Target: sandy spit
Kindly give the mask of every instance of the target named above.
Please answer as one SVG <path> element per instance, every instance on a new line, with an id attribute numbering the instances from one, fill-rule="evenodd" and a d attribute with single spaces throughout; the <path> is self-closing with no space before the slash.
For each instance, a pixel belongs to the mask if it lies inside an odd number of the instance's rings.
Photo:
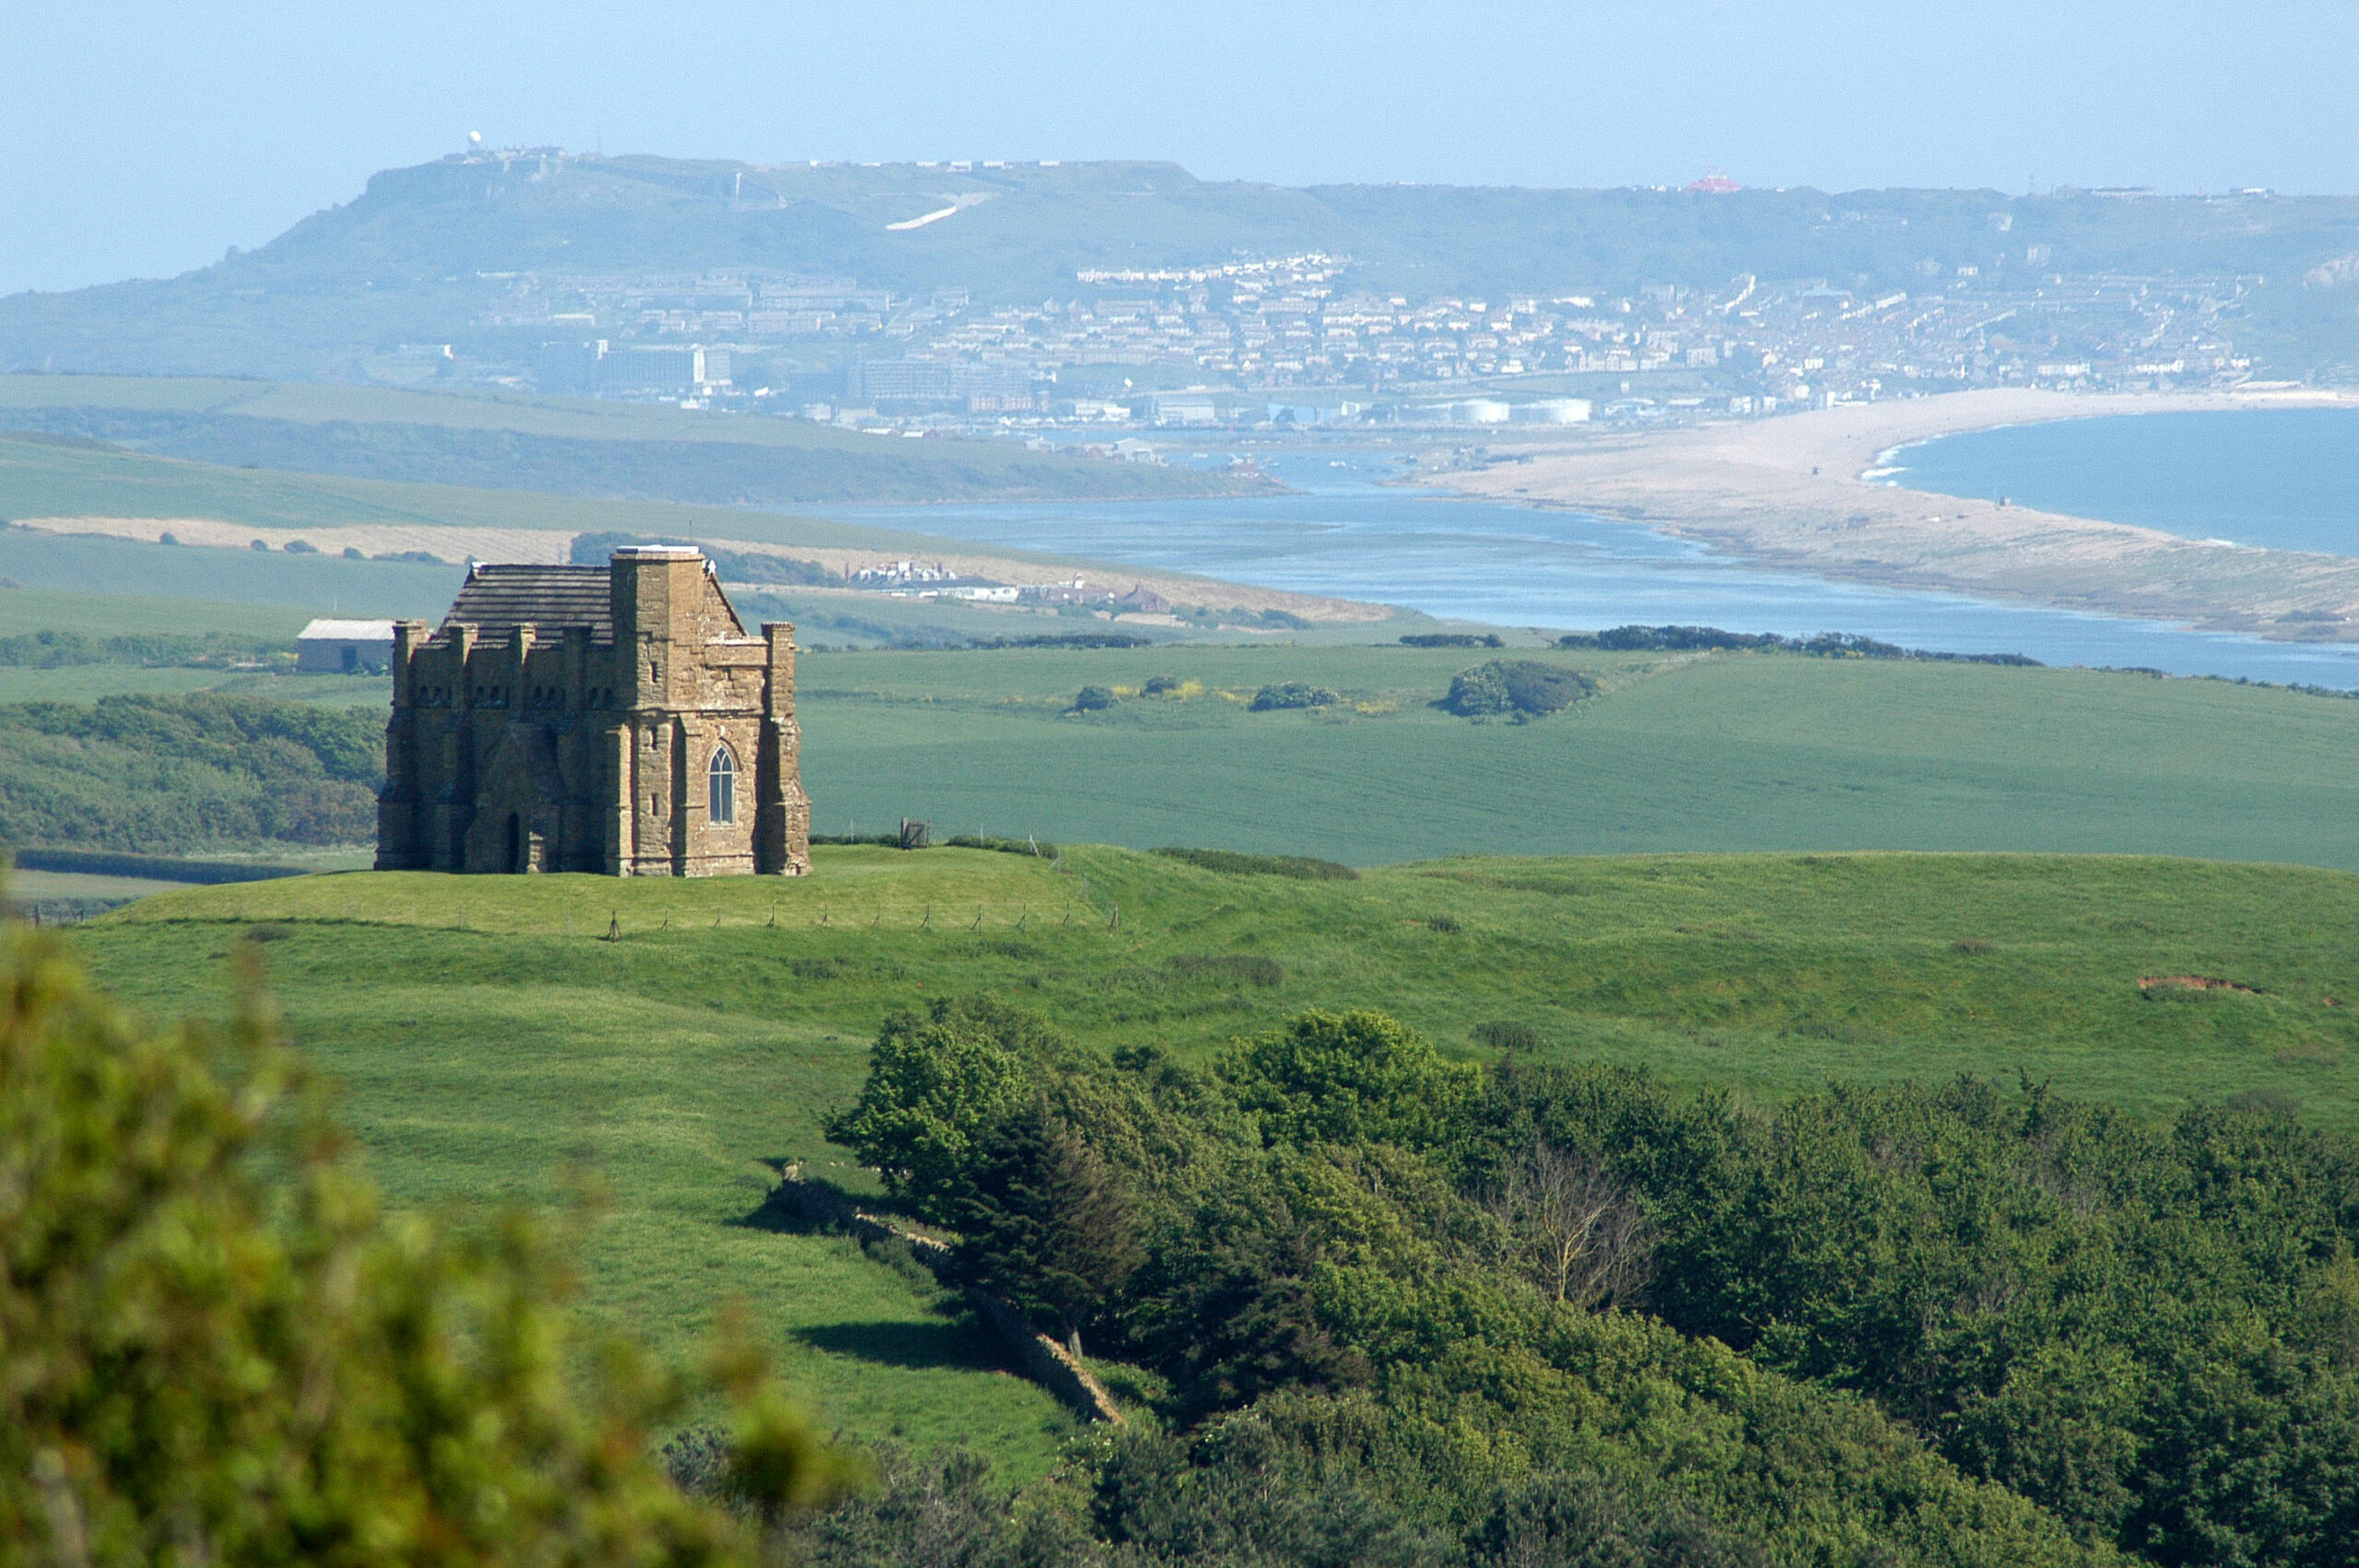
<path id="1" fill-rule="evenodd" d="M 1946 435 L 2013 424 L 2136 413 L 2297 406 L 2359 406 L 2359 397 L 2324 392 L 2081 394 L 2003 389 L 1840 407 L 1758 420 L 1636 434 L 1597 432 L 1491 445 L 1485 467 L 1440 476 L 1438 483 L 1472 495 L 1621 517 L 1768 566 L 1886 586 L 1944 591 L 2294 640 L 2359 641 L 2359 557 L 2208 544 L 2150 529 L 1902 488 L 1861 476 L 1895 448 Z"/>

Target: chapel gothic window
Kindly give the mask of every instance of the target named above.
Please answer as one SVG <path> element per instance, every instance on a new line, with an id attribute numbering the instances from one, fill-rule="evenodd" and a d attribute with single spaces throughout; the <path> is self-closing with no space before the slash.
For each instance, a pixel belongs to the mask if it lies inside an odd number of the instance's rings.
<path id="1" fill-rule="evenodd" d="M 734 823 L 734 790 L 736 768 L 731 751 L 724 745 L 715 750 L 709 769 L 709 821 L 714 825 L 729 825 Z"/>

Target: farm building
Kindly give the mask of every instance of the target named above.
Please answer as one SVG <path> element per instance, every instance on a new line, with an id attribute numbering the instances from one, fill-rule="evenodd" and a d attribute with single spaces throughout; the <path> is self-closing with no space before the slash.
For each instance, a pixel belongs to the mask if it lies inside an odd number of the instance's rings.
<path id="1" fill-rule="evenodd" d="M 311 620 L 297 636 L 298 671 L 303 673 L 381 673 L 391 665 L 393 642 L 393 622 L 386 620 L 321 619 Z"/>

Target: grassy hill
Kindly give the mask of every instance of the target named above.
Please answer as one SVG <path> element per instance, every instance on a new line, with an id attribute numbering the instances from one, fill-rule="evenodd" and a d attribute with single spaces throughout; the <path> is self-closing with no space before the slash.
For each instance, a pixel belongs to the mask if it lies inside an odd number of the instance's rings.
<path id="1" fill-rule="evenodd" d="M 1415 295 L 1720 284 L 1741 271 L 1770 277 L 1834 276 L 1887 287 L 1918 287 L 1923 259 L 1989 255 L 1992 213 L 2009 216 L 2008 249 L 2040 242 L 2062 271 L 2203 271 L 2266 275 L 2270 285 L 2250 307 L 2259 335 L 2293 373 L 2349 355 L 2351 328 L 2299 286 L 2302 271 L 2350 251 L 2359 214 L 2351 198 L 2122 202 L 2064 190 L 2036 199 L 1987 191 L 1752 191 L 1717 197 L 1668 190 L 1548 191 L 1412 186 L 1286 187 L 1200 181 L 1169 163 L 1111 162 L 1002 168 L 763 166 L 727 160 L 533 157 L 439 162 L 376 174 L 358 199 L 304 220 L 270 244 L 179 278 L 0 300 L 0 368 L 355 379 L 367 357 L 402 342 L 460 340 L 511 352 L 538 344 L 539 329 L 475 329 L 519 270 L 692 273 L 712 267 L 844 275 L 906 293 L 961 286 L 985 302 L 1032 302 L 1073 288 L 1075 269 L 1189 266 L 1318 250 L 1355 259 L 1354 285 Z M 961 197 L 984 197 L 951 220 L 896 233 L 887 227 Z"/>
<path id="2" fill-rule="evenodd" d="M 627 404 L 217 380 L 79 376 L 0 377 L 0 428 L 103 442 L 189 461 L 368 479 L 722 506 L 778 506 L 1035 498 L 1069 500 L 1250 493 L 1273 487 L 1255 475 L 1133 463 L 992 442 L 941 438 L 904 443 L 800 421 Z"/>
<path id="3" fill-rule="evenodd" d="M 774 1162 L 795 1158 L 855 1188 L 865 1183 L 817 1129 L 856 1090 L 877 1024 L 891 1008 L 984 989 L 1015 1000 L 1091 1046 L 1153 1044 L 1186 1059 L 1309 1006 L 1385 1008 L 1464 1057 L 1478 1024 L 1522 1025 L 1527 1058 L 1647 1063 L 1677 1083 L 1722 1083 L 1758 1102 L 1843 1079 L 2029 1074 L 2065 1093 L 2156 1117 L 2190 1099 L 2259 1094 L 2337 1128 L 2359 1121 L 2359 1025 L 2341 1000 L 2359 995 L 2359 964 L 2341 937 L 2359 915 L 2359 880 L 2339 872 L 2143 859 L 1901 855 L 1452 860 L 1380 868 L 1350 882 L 1211 871 L 1161 856 L 1073 848 L 1060 862 L 1003 853 L 820 848 L 811 879 L 663 883 L 358 873 L 163 894 L 80 930 L 74 940 L 130 1003 L 160 1013 L 221 1009 L 229 952 L 259 949 L 297 1038 L 346 1089 L 346 1113 L 395 1201 L 555 1196 L 569 1161 L 593 1159 L 612 1194 L 586 1247 L 588 1303 L 686 1354 L 722 1293 L 747 1296 L 797 1382 L 856 1437 L 961 1438 L 1022 1475 L 1044 1466 L 1065 1419 L 933 1307 L 932 1289 L 838 1237 L 774 1232 L 762 1209 Z M 2155 976 L 2214 977 L 2250 989 L 2141 989 Z"/>

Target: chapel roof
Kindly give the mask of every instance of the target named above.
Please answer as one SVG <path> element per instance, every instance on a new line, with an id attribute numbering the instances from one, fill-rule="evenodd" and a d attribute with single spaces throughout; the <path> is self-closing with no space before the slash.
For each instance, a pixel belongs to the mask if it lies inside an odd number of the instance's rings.
<path id="1" fill-rule="evenodd" d="M 605 566 L 570 565 L 484 564 L 474 567 L 442 624 L 445 628 L 465 622 L 489 630 L 531 624 L 544 634 L 576 626 L 589 626 L 593 641 L 612 641 L 611 573 Z"/>

